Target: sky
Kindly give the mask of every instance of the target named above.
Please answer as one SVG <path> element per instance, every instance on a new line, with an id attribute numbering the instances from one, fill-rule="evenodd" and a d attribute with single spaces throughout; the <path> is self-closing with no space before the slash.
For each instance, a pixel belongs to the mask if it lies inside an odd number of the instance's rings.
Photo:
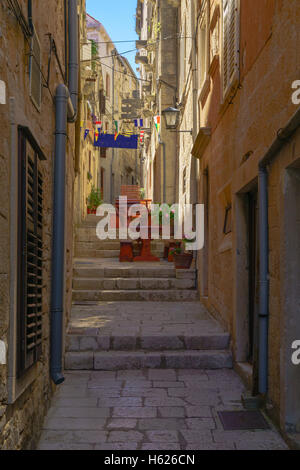
<path id="1" fill-rule="evenodd" d="M 89 14 L 102 23 L 113 41 L 132 40 L 137 40 L 138 37 L 135 31 L 135 17 L 137 4 L 137 0 L 86 0 L 87 13 Z M 135 42 L 129 42 L 127 43 L 117 43 L 116 46 L 119 53 L 134 49 L 135 49 Z M 129 61 L 134 71 L 136 72 L 136 68 L 135 59 L 136 51 L 124 55 Z"/>

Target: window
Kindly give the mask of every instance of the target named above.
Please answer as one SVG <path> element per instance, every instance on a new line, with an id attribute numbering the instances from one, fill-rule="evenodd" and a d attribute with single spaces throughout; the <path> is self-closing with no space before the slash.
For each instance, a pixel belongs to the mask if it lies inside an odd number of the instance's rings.
<path id="1" fill-rule="evenodd" d="M 43 177 L 41 172 L 39 155 L 27 138 L 24 129 L 20 127 L 19 132 L 19 180 L 20 184 L 18 216 L 19 220 L 18 237 L 19 252 L 18 267 L 18 300 L 17 304 L 18 326 L 18 373 L 19 377 L 40 358 L 42 351 L 42 296 L 43 274 Z"/>
<path id="2" fill-rule="evenodd" d="M 185 45 L 186 37 L 185 39 L 186 33 L 186 21 L 185 19 L 185 24 L 181 31 L 180 37 L 179 42 L 180 40 L 180 88 L 182 93 L 184 85 L 185 77 L 186 60 L 185 53 Z"/>
<path id="3" fill-rule="evenodd" d="M 223 0 L 223 42 L 222 46 L 223 50 L 222 58 L 223 80 L 223 95 L 225 99 L 228 92 L 239 77 L 239 0 Z"/>
<path id="4" fill-rule="evenodd" d="M 103 168 L 101 168 L 100 179 L 100 183 L 101 197 L 103 200 L 104 196 L 104 189 L 105 173 L 105 169 Z"/>
<path id="5" fill-rule="evenodd" d="M 100 89 L 102 90 L 99 90 L 99 106 L 100 114 L 103 115 L 106 113 L 106 101 L 105 97 L 104 90 Z"/>
<path id="6" fill-rule="evenodd" d="M 110 97 L 110 77 L 107 73 L 106 75 L 106 96 L 109 97 Z"/>
<path id="7" fill-rule="evenodd" d="M 205 0 L 201 5 L 199 20 L 199 24 L 198 29 L 199 27 L 198 40 L 198 47 L 199 55 L 198 53 L 199 61 L 199 86 L 200 90 L 201 90 L 207 78 L 208 68 L 208 36 L 209 10 L 207 0 Z"/>
<path id="8" fill-rule="evenodd" d="M 231 204 L 227 206 L 225 210 L 225 217 L 224 222 L 223 233 L 226 235 L 232 232 L 232 206 Z"/>
<path id="9" fill-rule="evenodd" d="M 33 36 L 32 36 L 30 48 L 29 70 L 30 90 L 30 96 L 34 104 L 38 111 L 40 111 L 41 105 L 41 93 L 42 89 L 41 76 L 41 58 L 40 45 L 38 37 L 35 31 Z"/>

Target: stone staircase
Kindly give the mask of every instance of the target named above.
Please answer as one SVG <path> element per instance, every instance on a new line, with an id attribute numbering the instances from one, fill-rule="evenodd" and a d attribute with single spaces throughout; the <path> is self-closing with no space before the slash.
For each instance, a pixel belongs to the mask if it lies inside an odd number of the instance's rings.
<path id="1" fill-rule="evenodd" d="M 73 307 L 66 340 L 65 368 L 71 370 L 115 370 L 148 368 L 205 369 L 232 368 L 232 356 L 229 349 L 230 337 L 208 313 L 198 299 L 195 270 L 175 270 L 173 264 L 162 261 L 158 263 L 120 263 L 114 253 L 118 242 L 95 240 L 95 215 L 93 219 L 88 220 L 77 229 L 76 248 L 77 257 L 74 265 L 73 288 Z M 87 255 L 94 251 L 97 243 L 97 255 Z M 104 251 L 106 256 L 101 256 Z"/>
<path id="2" fill-rule="evenodd" d="M 197 300 L 198 296 L 196 288 L 196 275 L 195 270 L 185 271 L 175 271 L 174 267 L 166 263 L 157 263 L 157 266 L 148 267 L 146 263 L 121 263 L 111 258 L 105 260 L 101 264 L 88 267 L 77 262 L 74 269 L 73 286 L 73 300 L 75 304 L 90 301 L 173 301 L 192 301 Z"/>

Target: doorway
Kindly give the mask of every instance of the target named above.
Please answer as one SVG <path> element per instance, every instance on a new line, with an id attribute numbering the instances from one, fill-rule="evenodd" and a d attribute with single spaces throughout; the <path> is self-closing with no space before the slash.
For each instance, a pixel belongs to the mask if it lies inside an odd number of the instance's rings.
<path id="1" fill-rule="evenodd" d="M 257 342 L 258 320 L 259 298 L 259 254 L 258 231 L 258 192 L 256 187 L 254 190 L 248 193 L 248 255 L 249 277 L 249 310 L 248 314 L 249 316 L 248 327 L 249 341 L 248 362 L 253 365 L 257 357 Z"/>
<path id="2" fill-rule="evenodd" d="M 233 332 L 235 347 L 235 359 L 253 394 L 256 394 L 258 387 L 258 331 L 259 323 L 258 319 L 259 309 L 259 266 L 260 262 L 259 249 L 259 214 L 258 183 L 257 179 L 251 182 L 238 193 L 234 199 L 234 244 L 235 260 L 234 309 L 235 313 L 234 332 Z"/>

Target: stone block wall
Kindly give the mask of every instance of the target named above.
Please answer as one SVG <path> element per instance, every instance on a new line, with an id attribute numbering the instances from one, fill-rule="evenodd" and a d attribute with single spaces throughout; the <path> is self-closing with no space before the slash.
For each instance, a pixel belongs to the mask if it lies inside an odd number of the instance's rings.
<path id="1" fill-rule="evenodd" d="M 7 2 L 0 2 L 0 79 L 6 83 L 6 104 L 0 104 L 1 137 L 0 142 L 0 197 L 1 201 L 0 216 L 0 338 L 7 347 L 6 364 L 0 366 L 0 449 L 25 449 L 34 448 L 54 387 L 51 383 L 49 373 L 49 364 L 50 346 L 49 342 L 50 322 L 50 303 L 51 281 L 53 174 L 54 139 L 55 125 L 55 113 L 54 98 L 57 85 L 63 82 L 58 64 L 52 55 L 49 88 L 42 86 L 42 103 L 40 113 L 34 106 L 29 95 L 29 73 L 28 60 L 29 46 L 15 17 L 9 9 Z M 9 339 L 12 328 L 9 320 L 11 303 L 10 290 L 12 275 L 10 268 L 10 238 L 10 220 L 12 216 L 10 209 L 10 178 L 13 171 L 11 164 L 10 110 L 9 101 L 12 96 L 15 102 L 15 117 L 16 125 L 27 125 L 46 157 L 45 161 L 41 162 L 41 171 L 44 177 L 43 224 L 43 333 L 42 356 L 38 363 L 27 372 L 22 380 L 24 385 L 21 392 L 17 393 L 15 399 L 9 401 L 12 391 L 8 378 L 11 373 L 8 358 L 15 357 L 15 350 Z M 57 46 L 57 52 L 64 71 L 65 69 L 65 43 L 64 0 L 48 2 L 46 9 L 43 2 L 33 1 L 33 21 L 41 44 L 41 67 L 43 75 L 47 78 L 48 68 L 49 40 L 47 33 L 51 33 Z M 74 170 L 75 125 L 68 125 L 69 146 L 67 152 L 66 212 L 68 217 L 66 227 L 66 284 L 67 288 L 66 303 L 66 317 L 70 309 L 72 250 L 73 231 L 72 217 Z M 27 17 L 26 2 L 20 2 L 25 18 Z M 17 142 L 17 131 L 14 138 Z"/>

